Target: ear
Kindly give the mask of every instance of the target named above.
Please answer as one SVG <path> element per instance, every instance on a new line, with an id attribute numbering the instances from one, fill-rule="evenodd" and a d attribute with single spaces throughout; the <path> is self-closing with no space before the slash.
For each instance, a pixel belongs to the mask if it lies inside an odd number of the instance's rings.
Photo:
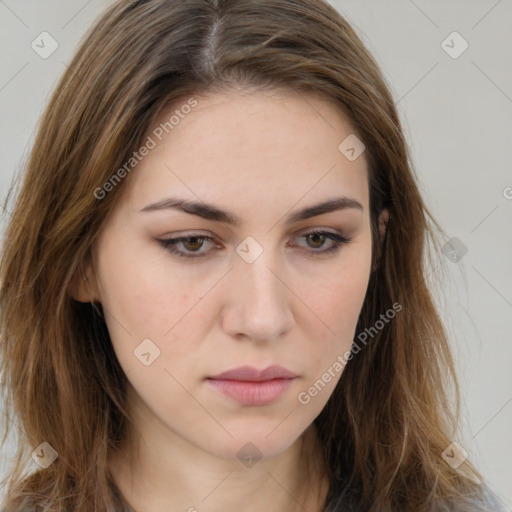
<path id="1" fill-rule="evenodd" d="M 379 217 L 379 238 L 381 243 L 382 243 L 384 239 L 386 234 L 389 221 L 391 217 L 391 216 L 388 209 L 383 209 Z"/>
<path id="2" fill-rule="evenodd" d="M 73 276 L 73 277 L 68 290 L 68 294 L 75 300 L 82 303 L 95 302 L 97 294 L 95 286 L 95 275 L 91 265 L 86 265 L 85 269 L 81 264 Z"/>

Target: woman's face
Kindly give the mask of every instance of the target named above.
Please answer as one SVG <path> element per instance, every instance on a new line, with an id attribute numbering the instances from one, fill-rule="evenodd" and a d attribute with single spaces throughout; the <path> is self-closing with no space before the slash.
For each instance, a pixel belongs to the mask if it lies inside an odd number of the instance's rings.
<path id="1" fill-rule="evenodd" d="M 330 103 L 308 93 L 282 92 L 231 92 L 184 99 L 165 112 L 147 134 L 123 195 L 99 238 L 95 250 L 95 266 L 88 269 L 96 298 L 102 303 L 114 350 L 130 384 L 131 407 L 137 426 L 224 458 L 242 457 L 251 442 L 264 458 L 276 456 L 296 441 L 324 407 L 342 373 L 340 362 L 351 346 L 368 283 L 371 264 L 371 241 L 367 171 L 364 152 L 358 158 L 341 142 L 354 132 L 345 117 Z M 250 384 L 208 379 L 223 372 L 243 366 L 263 370 L 272 365 L 280 365 L 297 377 Z M 308 216 L 308 208 L 345 197 L 339 209 L 314 211 Z M 162 203 L 170 199 L 200 204 L 186 212 Z M 163 241 L 191 237 L 165 246 Z M 348 243 L 338 242 L 335 237 L 349 239 Z M 316 392 L 307 391 L 317 382 Z M 315 230 L 329 234 L 311 235 Z"/>

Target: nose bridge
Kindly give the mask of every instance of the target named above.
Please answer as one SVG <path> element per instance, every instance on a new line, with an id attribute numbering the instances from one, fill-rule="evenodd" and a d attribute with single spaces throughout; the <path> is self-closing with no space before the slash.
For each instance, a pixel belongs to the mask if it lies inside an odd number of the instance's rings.
<path id="1" fill-rule="evenodd" d="M 243 256 L 236 258 L 231 275 L 230 295 L 227 299 L 229 311 L 225 318 L 225 328 L 233 335 L 244 334 L 253 339 L 271 340 L 290 328 L 293 318 L 289 302 L 289 291 L 285 285 L 277 260 L 270 249 L 264 249 L 258 257 L 252 262 L 246 261 Z"/>
<path id="2" fill-rule="evenodd" d="M 282 289 L 283 285 L 280 279 L 278 279 L 276 270 L 275 259 L 269 256 L 270 251 L 266 251 L 252 263 L 243 262 L 239 264 L 240 267 L 238 275 L 245 291 L 244 295 L 248 297 L 255 308 L 260 304 L 264 305 L 270 302 L 281 303 L 283 299 Z M 264 256 L 266 252 L 269 257 Z"/>

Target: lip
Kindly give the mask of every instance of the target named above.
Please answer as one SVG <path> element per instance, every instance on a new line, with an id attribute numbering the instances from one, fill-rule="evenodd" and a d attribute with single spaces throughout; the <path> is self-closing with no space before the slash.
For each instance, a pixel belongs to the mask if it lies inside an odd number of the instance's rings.
<path id="1" fill-rule="evenodd" d="M 294 373 L 280 366 L 273 365 L 263 370 L 258 370 L 252 367 L 246 366 L 233 369 L 211 377 L 207 377 L 207 382 L 217 390 L 244 405 L 251 406 L 266 405 L 272 403 L 285 393 L 297 377 Z"/>
<path id="2" fill-rule="evenodd" d="M 262 370 L 259 370 L 250 366 L 244 366 L 236 368 L 223 372 L 220 374 L 209 377 L 209 379 L 220 380 L 230 380 L 252 382 L 260 382 L 275 379 L 292 379 L 297 377 L 297 375 L 284 367 L 276 365 L 272 365 Z"/>
<path id="3" fill-rule="evenodd" d="M 270 404 L 285 393 L 295 379 L 290 378 L 284 379 L 273 379 L 262 381 L 246 381 L 213 379 L 207 379 L 208 383 L 222 393 L 234 399 L 240 403 L 247 406 L 258 406 Z"/>

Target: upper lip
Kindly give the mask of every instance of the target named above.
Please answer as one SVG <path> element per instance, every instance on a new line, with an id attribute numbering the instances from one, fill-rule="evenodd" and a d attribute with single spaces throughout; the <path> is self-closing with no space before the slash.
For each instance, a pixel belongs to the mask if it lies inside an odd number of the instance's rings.
<path id="1" fill-rule="evenodd" d="M 261 370 L 255 368 L 250 366 L 244 366 L 232 369 L 210 377 L 210 379 L 221 380 L 230 380 L 251 381 L 255 382 L 281 378 L 287 378 L 289 379 L 297 377 L 294 373 L 281 366 L 273 365 Z"/>

